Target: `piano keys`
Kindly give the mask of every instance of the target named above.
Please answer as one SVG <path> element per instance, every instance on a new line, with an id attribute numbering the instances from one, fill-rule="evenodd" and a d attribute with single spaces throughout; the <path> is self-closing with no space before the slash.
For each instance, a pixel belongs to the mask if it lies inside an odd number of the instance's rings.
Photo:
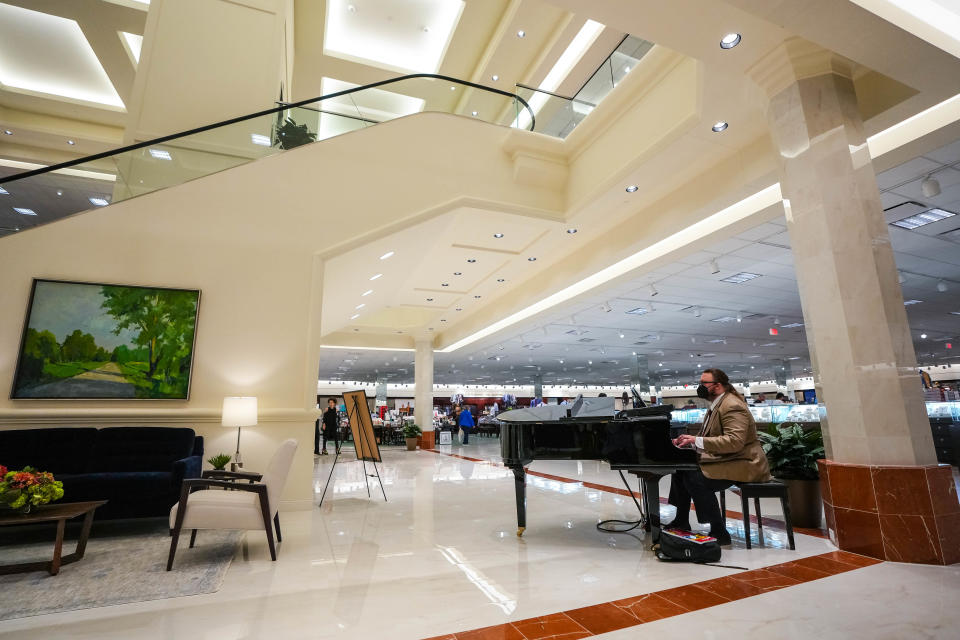
<path id="1" fill-rule="evenodd" d="M 697 468 L 697 457 L 693 450 L 679 449 L 672 444 L 670 417 L 672 406 L 664 405 L 615 412 L 612 398 L 579 399 L 572 407 L 549 406 L 500 413 L 500 440 L 503 463 L 514 472 L 518 527 L 517 535 L 522 536 L 526 526 L 526 466 L 535 460 L 602 460 L 608 462 L 613 470 L 627 471 L 639 478 L 643 486 L 642 493 L 649 526 L 657 535 L 659 528 L 659 479 L 678 470 Z"/>

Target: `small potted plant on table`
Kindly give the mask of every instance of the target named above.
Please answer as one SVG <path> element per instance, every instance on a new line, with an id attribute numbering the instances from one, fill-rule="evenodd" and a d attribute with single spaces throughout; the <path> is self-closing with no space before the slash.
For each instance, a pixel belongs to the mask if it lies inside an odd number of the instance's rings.
<path id="1" fill-rule="evenodd" d="M 787 485 L 793 526 L 809 528 L 820 528 L 822 508 L 817 460 L 824 457 L 824 448 L 822 431 L 818 429 L 806 431 L 797 423 L 785 423 L 768 428 L 766 432 L 760 431 L 759 435 L 770 466 L 772 475 Z"/>
<path id="2" fill-rule="evenodd" d="M 421 428 L 415 424 L 411 423 L 405 425 L 403 428 L 403 432 L 407 449 L 408 451 L 412 451 L 416 450 L 418 438 L 422 433 Z"/>
<path id="3" fill-rule="evenodd" d="M 231 456 L 224 453 L 220 453 L 214 456 L 213 456 L 206 461 L 211 464 L 214 470 L 222 471 L 225 470 L 226 466 L 231 460 Z"/>
<path id="4" fill-rule="evenodd" d="M 0 503 L 10 509 L 26 514 L 35 506 L 43 505 L 61 498 L 64 494 L 61 481 L 56 481 L 51 473 L 38 471 L 28 466 L 18 471 L 10 471 L 4 466 L 0 464 Z"/>

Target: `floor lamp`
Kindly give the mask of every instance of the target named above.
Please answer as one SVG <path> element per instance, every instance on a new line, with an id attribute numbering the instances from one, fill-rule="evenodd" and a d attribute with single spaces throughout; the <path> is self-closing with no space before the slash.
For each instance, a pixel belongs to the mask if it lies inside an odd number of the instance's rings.
<path id="1" fill-rule="evenodd" d="M 257 425 L 258 411 L 257 397 L 225 397 L 222 406 L 222 427 L 237 427 L 237 447 L 233 464 L 234 470 L 243 466 L 240 450 L 240 434 L 242 426 L 252 426 Z"/>

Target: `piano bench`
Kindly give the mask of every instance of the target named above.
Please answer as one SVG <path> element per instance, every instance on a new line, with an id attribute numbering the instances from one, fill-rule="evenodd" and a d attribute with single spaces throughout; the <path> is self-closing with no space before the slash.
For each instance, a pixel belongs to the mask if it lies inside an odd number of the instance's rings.
<path id="1" fill-rule="evenodd" d="M 751 527 L 750 522 L 749 499 L 753 497 L 758 527 L 758 537 L 761 544 L 763 543 L 762 515 L 759 502 L 759 498 L 779 498 L 781 502 L 790 549 L 795 551 L 795 545 L 787 489 L 787 484 L 774 480 L 769 482 L 747 483 L 738 483 L 732 488 L 738 491 L 741 497 L 745 536 L 747 549 L 751 549 Z M 726 516 L 725 492 L 721 490 L 720 495 L 721 512 Z"/>

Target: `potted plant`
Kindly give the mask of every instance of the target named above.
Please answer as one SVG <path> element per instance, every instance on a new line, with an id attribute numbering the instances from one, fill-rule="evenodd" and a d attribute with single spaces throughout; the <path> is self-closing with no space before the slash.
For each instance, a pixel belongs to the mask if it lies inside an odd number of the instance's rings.
<path id="1" fill-rule="evenodd" d="M 45 504 L 61 498 L 64 494 L 61 481 L 56 481 L 51 473 L 37 471 L 33 468 L 28 466 L 18 471 L 10 471 L 4 466 L 0 464 L 0 504 L 24 514 L 29 513 L 32 507 Z"/>
<path id="2" fill-rule="evenodd" d="M 403 426 L 403 432 L 406 444 L 407 450 L 412 451 L 416 450 L 418 438 L 422 433 L 421 429 L 417 424 L 410 423 Z"/>
<path id="3" fill-rule="evenodd" d="M 317 138 L 316 134 L 309 131 L 306 124 L 299 124 L 288 116 L 283 123 L 276 128 L 276 143 L 281 149 L 288 150 L 304 144 L 315 142 Z"/>
<path id="4" fill-rule="evenodd" d="M 818 429 L 806 431 L 797 423 L 784 423 L 779 425 L 772 426 L 765 432 L 758 432 L 773 475 L 787 485 L 793 525 L 800 527 L 820 528 L 822 509 L 818 467 L 816 461 L 824 457 L 823 433 Z"/>
<path id="5" fill-rule="evenodd" d="M 224 453 L 220 453 L 212 457 L 207 460 L 212 466 L 214 470 L 222 471 L 225 470 L 227 463 L 229 463 L 231 459 L 230 455 Z"/>

